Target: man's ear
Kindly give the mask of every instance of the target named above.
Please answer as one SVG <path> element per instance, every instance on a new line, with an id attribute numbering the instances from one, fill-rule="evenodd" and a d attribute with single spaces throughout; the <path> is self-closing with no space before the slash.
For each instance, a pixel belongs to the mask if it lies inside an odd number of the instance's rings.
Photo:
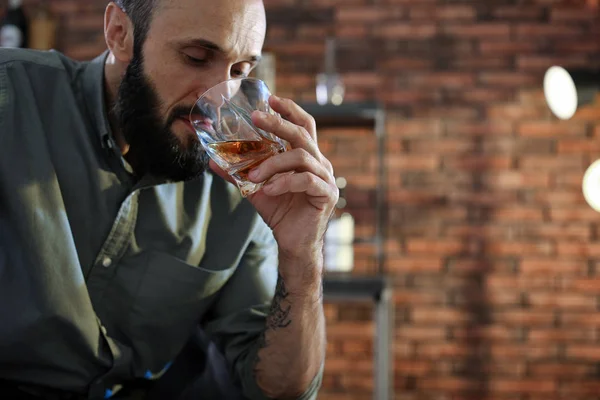
<path id="1" fill-rule="evenodd" d="M 132 21 L 122 9 L 113 2 L 110 2 L 105 11 L 104 26 L 105 40 L 108 48 L 117 60 L 128 65 L 133 57 L 134 43 L 134 30 Z"/>

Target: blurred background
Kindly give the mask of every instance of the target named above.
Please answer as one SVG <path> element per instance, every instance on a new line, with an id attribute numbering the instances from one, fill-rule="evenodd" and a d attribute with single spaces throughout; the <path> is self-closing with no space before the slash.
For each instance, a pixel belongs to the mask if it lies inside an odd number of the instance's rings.
<path id="1" fill-rule="evenodd" d="M 544 99 L 544 73 L 553 65 L 594 70 L 600 67 L 600 21 L 595 1 L 527 0 L 266 0 L 269 23 L 265 52 L 270 56 L 259 72 L 276 94 L 299 101 L 317 115 L 321 149 L 334 165 L 343 196 L 328 239 L 327 320 L 329 337 L 326 370 L 321 399 L 543 400 L 550 399 L 588 400 L 600 398 L 600 215 L 587 203 L 581 188 L 585 173 L 600 154 L 600 104 L 580 107 L 574 117 L 564 122 L 553 116 Z M 43 21 L 40 41 L 49 40 L 54 48 L 76 59 L 89 60 L 105 50 L 102 16 L 107 0 L 23 0 L 26 17 Z M 600 179 L 592 180 L 591 201 Z"/>

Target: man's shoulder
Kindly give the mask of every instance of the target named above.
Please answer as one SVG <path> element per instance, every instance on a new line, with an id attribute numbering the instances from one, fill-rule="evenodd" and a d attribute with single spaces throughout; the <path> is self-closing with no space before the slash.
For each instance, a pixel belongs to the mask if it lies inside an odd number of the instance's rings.
<path id="1" fill-rule="evenodd" d="M 24 49 L 0 48 L 0 66 L 17 63 L 20 64 L 27 64 L 45 68 L 53 68 L 69 72 L 81 65 L 83 63 L 71 59 L 56 50 L 44 51 Z"/>

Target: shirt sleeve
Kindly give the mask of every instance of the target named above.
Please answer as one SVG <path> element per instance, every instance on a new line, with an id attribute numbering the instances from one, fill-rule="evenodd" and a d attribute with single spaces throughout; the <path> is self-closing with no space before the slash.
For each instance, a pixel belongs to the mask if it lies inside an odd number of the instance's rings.
<path id="1" fill-rule="evenodd" d="M 251 242 L 235 273 L 222 290 L 218 300 L 210 314 L 210 318 L 204 326 L 205 331 L 224 355 L 230 368 L 231 375 L 240 385 L 246 398 L 252 400 L 265 400 L 269 399 L 258 386 L 254 376 L 253 369 L 258 350 L 258 340 L 266 325 L 266 320 L 275 291 L 278 274 L 278 258 L 277 245 L 268 226 L 261 220 L 260 225 L 255 231 Z M 323 365 L 305 393 L 298 400 L 316 399 L 322 382 Z"/>

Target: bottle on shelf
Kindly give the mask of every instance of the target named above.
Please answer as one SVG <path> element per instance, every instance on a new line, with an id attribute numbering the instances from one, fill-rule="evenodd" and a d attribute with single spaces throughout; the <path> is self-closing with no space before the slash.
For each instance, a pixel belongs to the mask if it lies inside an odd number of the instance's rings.
<path id="1" fill-rule="evenodd" d="M 336 183 L 340 191 L 340 198 L 336 207 L 337 209 L 335 215 L 330 221 L 325 237 L 324 256 L 324 262 L 325 270 L 331 272 L 339 272 L 348 273 L 352 271 L 354 266 L 354 235 L 355 221 L 351 214 L 343 210 L 347 204 L 346 200 L 343 195 L 348 182 L 343 178 L 337 178 Z"/>
<path id="2" fill-rule="evenodd" d="M 0 23 L 0 47 L 17 48 L 24 48 L 28 47 L 28 23 L 22 4 L 22 0 L 9 0 L 9 7 L 7 13 Z"/>
<path id="3" fill-rule="evenodd" d="M 32 49 L 41 50 L 50 50 L 55 48 L 57 25 L 57 21 L 50 11 L 49 6 L 47 1 L 43 1 L 37 5 L 37 6 L 30 15 L 29 26 L 30 24 L 29 34 L 28 47 Z"/>

